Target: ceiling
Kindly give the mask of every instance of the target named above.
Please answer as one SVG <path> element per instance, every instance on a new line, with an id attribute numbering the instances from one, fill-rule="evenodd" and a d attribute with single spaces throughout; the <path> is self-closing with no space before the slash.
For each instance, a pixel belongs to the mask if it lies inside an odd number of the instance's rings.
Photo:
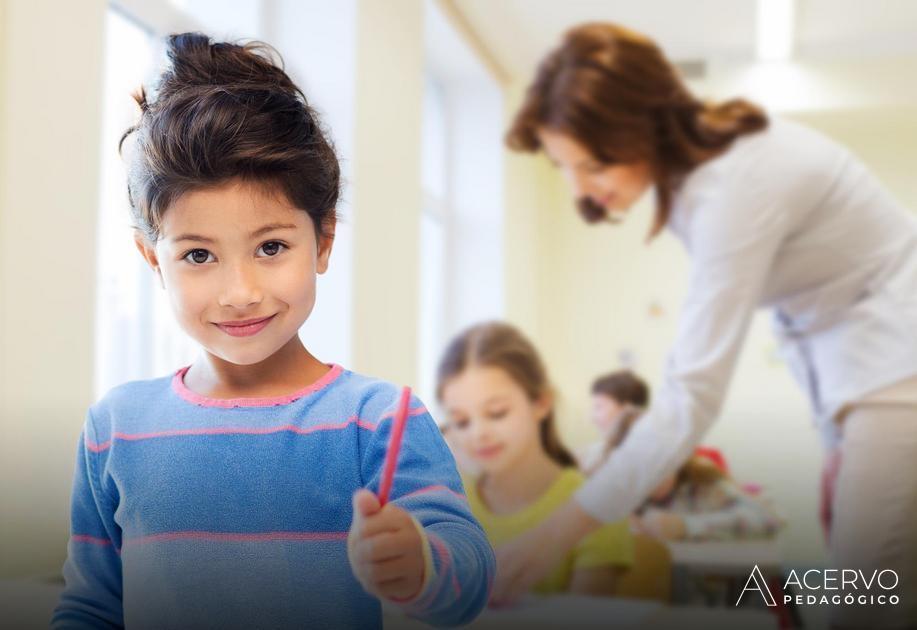
<path id="1" fill-rule="evenodd" d="M 589 21 L 613 21 L 643 32 L 656 40 L 674 61 L 728 61 L 745 62 L 754 60 L 757 0 L 452 0 L 448 3 L 457 11 L 502 70 L 511 77 L 527 77 L 545 52 L 557 44 L 563 32 L 574 25 Z M 836 59 L 900 55 L 917 56 L 917 0 L 796 0 L 795 59 Z"/>

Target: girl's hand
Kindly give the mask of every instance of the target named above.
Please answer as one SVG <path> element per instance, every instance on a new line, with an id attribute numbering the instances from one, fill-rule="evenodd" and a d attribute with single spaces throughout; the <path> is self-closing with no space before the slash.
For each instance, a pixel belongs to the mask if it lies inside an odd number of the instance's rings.
<path id="1" fill-rule="evenodd" d="M 355 576 L 367 592 L 376 596 L 395 601 L 408 601 L 420 593 L 424 577 L 423 540 L 414 521 L 406 511 L 390 503 L 382 507 L 377 497 L 370 491 L 363 489 L 356 492 L 353 497 L 353 519 L 348 538 L 348 557 Z"/>
<path id="2" fill-rule="evenodd" d="M 598 528 L 601 524 L 578 506 L 574 500 L 566 504 L 538 526 L 496 549 L 497 572 L 490 603 L 494 606 L 506 606 L 514 603 L 559 564 L 584 536 Z"/>
<path id="3" fill-rule="evenodd" d="M 641 531 L 648 535 L 659 539 L 670 540 L 680 540 L 685 538 L 686 534 L 686 528 L 684 519 L 679 515 L 669 511 L 656 509 L 649 509 L 639 520 Z"/>

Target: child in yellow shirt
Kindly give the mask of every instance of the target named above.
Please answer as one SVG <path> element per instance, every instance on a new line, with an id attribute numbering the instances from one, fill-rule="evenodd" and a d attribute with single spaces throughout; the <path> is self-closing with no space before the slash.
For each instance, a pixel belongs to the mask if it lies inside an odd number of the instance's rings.
<path id="1" fill-rule="evenodd" d="M 460 459 L 472 461 L 479 474 L 465 483 L 472 512 L 483 527 L 492 545 L 500 546 L 539 524 L 570 499 L 586 478 L 577 470 L 575 459 L 558 439 L 554 419 L 552 393 L 543 364 L 532 344 L 516 328 L 500 323 L 486 323 L 469 328 L 452 341 L 439 364 L 437 395 L 448 416 L 447 434 Z M 534 586 L 533 591 L 540 594 L 567 592 L 594 595 L 614 595 L 616 576 L 633 562 L 633 542 L 626 521 L 604 527 L 584 539 L 554 571 Z"/>

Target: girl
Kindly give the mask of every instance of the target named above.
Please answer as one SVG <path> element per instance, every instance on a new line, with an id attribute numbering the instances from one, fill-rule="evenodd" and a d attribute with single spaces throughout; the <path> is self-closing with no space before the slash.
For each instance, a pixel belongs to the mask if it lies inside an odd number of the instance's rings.
<path id="1" fill-rule="evenodd" d="M 783 523 L 764 502 L 746 493 L 709 459 L 695 455 L 674 474 L 668 477 L 655 489 L 633 520 L 639 531 L 658 538 L 670 540 L 723 540 L 774 535 Z"/>
<path id="2" fill-rule="evenodd" d="M 699 454 L 707 449 L 700 448 L 680 469 L 657 486 L 632 521 L 638 531 L 657 538 L 672 540 L 699 540 L 726 539 L 773 535 L 781 525 L 781 521 L 763 501 L 746 493 L 710 457 Z M 587 476 L 593 474 L 624 441 L 649 402 L 649 389 L 646 383 L 630 371 L 625 370 L 611 373 L 597 379 L 592 386 L 593 420 L 605 438 L 591 448 L 580 467 Z"/>
<path id="3" fill-rule="evenodd" d="M 139 93 L 140 122 L 126 132 L 130 198 L 138 249 L 158 277 L 184 330 L 203 347 L 201 359 L 168 377 L 121 385 L 90 409 L 79 444 L 72 505 L 72 533 L 64 573 L 67 585 L 53 617 L 53 627 L 247 628 L 260 627 L 380 627 L 380 597 L 429 623 L 468 623 L 486 603 L 493 566 L 492 551 L 461 496 L 462 486 L 452 459 L 424 406 L 413 400 L 391 502 L 383 507 L 369 488 L 377 488 L 398 392 L 394 386 L 320 361 L 304 347 L 297 334 L 315 305 L 315 277 L 327 269 L 334 233 L 339 177 L 338 161 L 305 97 L 278 65 L 266 45 L 214 43 L 201 34 L 181 34 L 167 40 L 171 67 L 162 74 L 154 101 Z"/>
<path id="4" fill-rule="evenodd" d="M 462 455 L 476 464 L 481 474 L 466 484 L 471 507 L 493 544 L 500 544 L 512 539 L 541 522 L 572 496 L 585 479 L 575 468 L 574 459 L 560 441 L 555 428 L 552 396 L 544 367 L 533 346 L 513 327 L 500 323 L 486 323 L 469 328 L 450 343 L 439 365 L 437 394 L 448 415 L 448 434 L 452 443 Z M 622 522 L 603 527 L 582 541 L 555 569 L 531 589 L 542 594 L 565 592 L 608 595 L 613 593 L 618 572 L 632 563 L 632 543 L 626 523 Z"/>
<path id="5" fill-rule="evenodd" d="M 829 450 L 840 445 L 841 455 L 833 493 L 830 562 L 835 569 L 896 570 L 901 606 L 831 606 L 833 624 L 885 628 L 917 625 L 917 507 L 917 223 L 851 152 L 808 128 L 769 115 L 755 105 L 739 99 L 718 103 L 703 102 L 689 91 L 659 47 L 647 37 L 612 24 L 596 23 L 574 27 L 542 62 L 507 135 L 511 149 L 544 152 L 566 175 L 581 212 L 589 221 L 618 220 L 652 187 L 657 204 L 652 235 L 668 227 L 683 241 L 693 263 L 678 331 L 652 404 L 630 437 L 555 517 L 536 532 L 501 551 L 495 599 L 507 600 L 544 574 L 584 535 L 604 522 L 616 521 L 641 504 L 657 485 L 681 465 L 717 417 L 755 308 L 773 307 L 775 327 L 793 371 L 808 396 Z M 897 470 L 893 485 L 884 470 Z"/>
<path id="6" fill-rule="evenodd" d="M 587 476 L 592 474 L 607 457 L 623 440 L 631 425 L 647 405 L 649 398 L 649 389 L 645 382 L 629 370 L 622 370 L 605 375 L 595 380 L 591 388 L 592 420 L 600 434 L 600 440 L 583 451 L 578 459 L 580 468 Z"/>

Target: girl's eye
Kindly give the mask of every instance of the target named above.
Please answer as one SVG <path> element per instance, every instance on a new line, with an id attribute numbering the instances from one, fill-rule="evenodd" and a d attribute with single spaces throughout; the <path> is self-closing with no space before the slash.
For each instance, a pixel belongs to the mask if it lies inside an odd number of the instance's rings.
<path id="1" fill-rule="evenodd" d="M 490 411 L 488 415 L 489 415 L 490 419 L 497 420 L 503 419 L 507 415 L 508 411 L 507 409 L 496 410 Z"/>
<path id="2" fill-rule="evenodd" d="M 192 249 L 183 256 L 183 259 L 194 265 L 200 265 L 208 262 L 212 262 L 213 256 L 208 250 L 202 249 Z"/>
<path id="3" fill-rule="evenodd" d="M 469 420 L 464 418 L 460 419 L 455 419 L 451 420 L 450 425 L 453 428 L 457 430 L 462 430 L 466 428 L 469 424 Z"/>
<path id="4" fill-rule="evenodd" d="M 262 252 L 264 257 L 272 257 L 277 255 L 287 247 L 285 244 L 277 241 L 270 241 L 260 245 L 258 252 Z"/>

